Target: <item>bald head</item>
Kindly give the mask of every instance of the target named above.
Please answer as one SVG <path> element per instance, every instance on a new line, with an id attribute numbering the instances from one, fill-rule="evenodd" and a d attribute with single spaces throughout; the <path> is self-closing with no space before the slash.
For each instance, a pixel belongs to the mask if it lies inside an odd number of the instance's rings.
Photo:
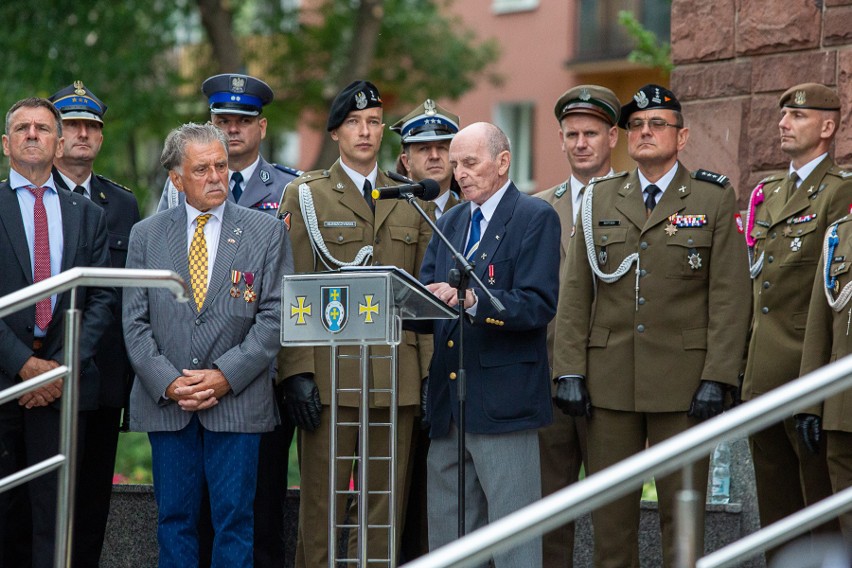
<path id="1" fill-rule="evenodd" d="M 474 123 L 463 129 L 454 137 L 450 147 L 450 163 L 454 170 L 454 175 L 466 200 L 480 205 L 493 195 L 508 182 L 508 175 L 511 158 L 509 141 L 505 134 L 495 125 L 483 122 Z"/>

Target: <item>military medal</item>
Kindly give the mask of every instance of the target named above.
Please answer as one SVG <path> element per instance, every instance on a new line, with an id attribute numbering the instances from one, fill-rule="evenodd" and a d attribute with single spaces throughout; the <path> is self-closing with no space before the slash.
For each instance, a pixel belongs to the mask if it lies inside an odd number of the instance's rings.
<path id="1" fill-rule="evenodd" d="M 243 296 L 245 301 L 248 303 L 252 303 L 257 299 L 257 295 L 253 288 L 254 278 L 254 272 L 244 272 L 243 274 L 246 285 L 246 289 Z"/>
<path id="2" fill-rule="evenodd" d="M 601 265 L 606 264 L 608 257 L 607 252 L 605 247 L 602 247 L 599 253 L 599 261 Z"/>
<path id="3" fill-rule="evenodd" d="M 795 237 L 791 242 L 790 247 L 791 251 L 796 252 L 800 250 L 802 243 L 802 241 L 800 237 Z"/>
<path id="4" fill-rule="evenodd" d="M 787 237 L 791 236 L 793 231 L 791 226 L 787 225 L 782 232 L 783 236 Z"/>
<path id="5" fill-rule="evenodd" d="M 696 251 L 688 256 L 689 265 L 692 270 L 697 270 L 701 268 L 702 264 L 700 255 Z"/>
<path id="6" fill-rule="evenodd" d="M 673 236 L 677 233 L 678 229 L 677 228 L 674 224 L 670 222 L 665 228 L 665 231 L 668 236 Z"/>
<path id="7" fill-rule="evenodd" d="M 238 286 L 240 281 L 242 278 L 242 271 L 231 270 L 231 279 L 232 285 L 230 289 L 230 296 L 235 299 L 241 297 L 241 292 Z"/>
<path id="8" fill-rule="evenodd" d="M 494 285 L 496 283 L 495 278 L 494 264 L 489 264 L 488 269 L 488 282 L 490 285 Z"/>

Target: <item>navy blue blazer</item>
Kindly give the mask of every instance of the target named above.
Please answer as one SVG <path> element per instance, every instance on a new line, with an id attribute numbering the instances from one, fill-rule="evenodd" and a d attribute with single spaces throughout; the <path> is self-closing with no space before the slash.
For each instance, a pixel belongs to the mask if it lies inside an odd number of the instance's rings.
<path id="1" fill-rule="evenodd" d="M 114 320 L 106 330 L 95 354 L 95 362 L 101 377 L 99 397 L 99 406 L 119 409 L 128 401 L 133 375 L 133 371 L 126 353 L 121 322 L 121 308 L 122 288 L 117 289 L 118 299 L 113 310 Z M 108 245 L 110 266 L 114 268 L 124 268 L 126 263 L 130 231 L 134 224 L 140 220 L 140 215 L 137 200 L 131 191 L 100 175 L 93 174 L 91 181 L 91 201 L 102 208 L 105 213 L 108 232 Z M 71 191 L 58 171 L 53 167 L 53 178 L 56 186 Z"/>
<path id="2" fill-rule="evenodd" d="M 475 272 L 505 308 L 505 313 L 499 314 L 475 283 L 470 283 L 478 297 L 475 318 L 464 317 L 464 362 L 467 379 L 466 428 L 469 433 L 492 434 L 539 428 L 552 421 L 550 378 L 546 340 L 547 325 L 555 315 L 558 293 L 559 250 L 561 229 L 558 215 L 548 203 L 523 194 L 511 183 L 481 239 L 475 258 Z M 437 438 L 448 435 L 451 419 L 457 423 L 457 381 L 453 378 L 458 370 L 459 320 L 436 320 L 433 325 L 435 348 L 430 368 L 427 414 L 431 426 L 430 437 Z M 424 284 L 445 281 L 454 262 L 446 246 L 434 235 L 428 247 L 419 278 Z M 446 212 L 437 224 L 457 249 L 463 250 L 470 220 L 470 207 L 464 203 Z"/>
<path id="3" fill-rule="evenodd" d="M 108 235 L 104 211 L 86 198 L 58 187 L 61 208 L 64 245 L 61 271 L 78 266 L 109 267 Z M 113 319 L 113 310 L 117 300 L 115 288 L 78 288 L 76 307 L 82 311 L 80 343 L 81 372 L 79 410 L 90 410 L 97 407 L 100 376 L 93 359 L 97 344 Z M 33 283 L 30 254 L 17 197 L 7 180 L 0 184 L 0 269 L 4 277 L 0 280 L 0 296 L 16 291 Z M 33 352 L 35 309 L 34 305 L 0 319 L 0 388 L 9 387 L 21 380 L 16 374 Z M 44 343 L 42 357 L 64 363 L 64 315 L 70 304 L 70 291 L 59 295 Z"/>

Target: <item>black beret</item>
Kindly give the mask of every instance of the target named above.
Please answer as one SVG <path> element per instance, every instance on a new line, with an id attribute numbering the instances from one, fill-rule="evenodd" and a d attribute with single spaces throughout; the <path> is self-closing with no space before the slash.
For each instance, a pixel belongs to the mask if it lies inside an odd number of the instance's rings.
<path id="1" fill-rule="evenodd" d="M 650 84 L 643 87 L 636 92 L 631 100 L 622 106 L 621 115 L 618 122 L 618 126 L 624 130 L 631 115 L 635 112 L 654 109 L 663 109 L 681 112 L 681 105 L 675 96 L 673 92 L 660 85 Z"/>
<path id="2" fill-rule="evenodd" d="M 353 111 L 377 107 L 382 108 L 382 100 L 379 91 L 373 84 L 368 81 L 355 81 L 346 87 L 337 95 L 332 103 L 329 113 L 327 124 L 327 131 L 331 131 L 339 127 L 343 122 L 348 114 Z"/>

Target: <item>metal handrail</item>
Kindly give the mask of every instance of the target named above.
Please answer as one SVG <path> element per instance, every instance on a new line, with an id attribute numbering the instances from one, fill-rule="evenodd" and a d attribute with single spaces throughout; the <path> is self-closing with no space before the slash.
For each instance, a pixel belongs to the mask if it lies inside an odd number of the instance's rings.
<path id="1" fill-rule="evenodd" d="M 434 568 L 470 566 L 488 559 L 492 553 L 506 550 L 521 542 L 539 536 L 634 490 L 651 476 L 664 476 L 708 454 L 717 443 L 730 438 L 751 434 L 852 387 L 852 356 L 848 356 L 780 387 L 647 449 L 473 532 L 466 536 L 405 565 L 409 568 Z"/>
<path id="2" fill-rule="evenodd" d="M 65 364 L 19 384 L 0 390 L 0 405 L 60 378 L 65 379 L 61 399 L 59 453 L 15 473 L 0 479 L 0 493 L 58 469 L 57 508 L 54 567 L 59 568 L 70 566 L 73 524 L 70 518 L 74 500 L 74 468 L 68 465 L 75 463 L 76 450 L 79 367 L 79 341 L 81 314 L 75 307 L 76 288 L 80 286 L 121 287 L 167 287 L 181 303 L 189 300 L 184 281 L 174 271 L 158 270 L 76 267 L 0 298 L 0 318 L 36 303 L 57 293 L 71 291 L 70 309 L 66 310 L 64 344 Z"/>
<path id="3" fill-rule="evenodd" d="M 846 511 L 852 509 L 852 487 L 849 487 L 745 537 L 738 540 L 698 560 L 696 564 L 696 568 L 721 568 L 735 566 L 742 560 L 752 557 L 767 549 L 787 541 L 820 525 L 830 518 L 834 518 Z"/>
<path id="4" fill-rule="evenodd" d="M 181 303 L 189 300 L 184 282 L 175 272 L 167 270 L 129 269 L 85 267 L 75 267 L 61 273 L 0 298 L 0 318 L 56 294 L 68 291 L 79 286 L 112 287 L 137 287 L 141 281 L 148 282 L 145 287 L 164 287 L 169 289 Z"/>

